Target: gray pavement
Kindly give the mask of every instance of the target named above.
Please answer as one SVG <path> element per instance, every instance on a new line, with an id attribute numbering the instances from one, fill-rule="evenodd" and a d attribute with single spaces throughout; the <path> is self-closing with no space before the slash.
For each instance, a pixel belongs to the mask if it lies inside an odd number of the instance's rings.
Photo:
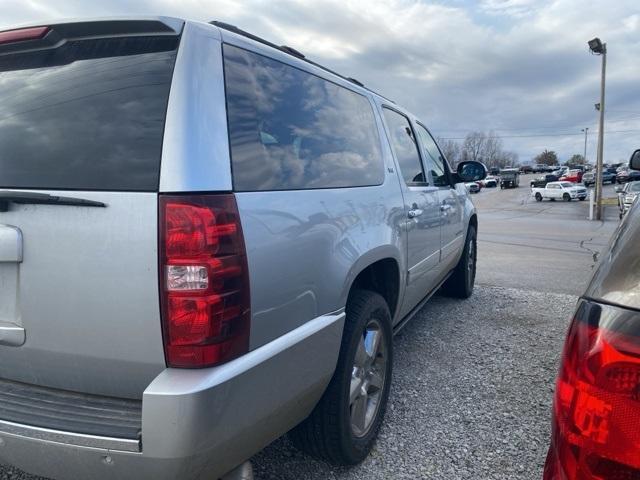
<path id="1" fill-rule="evenodd" d="M 577 299 L 586 284 L 599 253 L 606 245 L 617 224 L 617 212 L 614 207 L 607 207 L 605 222 L 588 222 L 587 202 L 536 202 L 529 196 L 529 176 L 523 176 L 520 188 L 511 190 L 485 189 L 473 197 L 479 212 L 479 259 L 476 291 L 470 300 L 461 301 L 435 296 L 394 340 L 395 362 L 391 398 L 386 420 L 372 455 L 360 465 L 351 469 L 337 468 L 314 460 L 294 450 L 284 436 L 254 458 L 256 476 L 260 479 L 490 479 L 539 479 L 548 442 L 551 395 L 564 333 Z M 0 466 L 0 480 L 35 479 L 20 472 Z M 607 187 L 607 193 L 613 197 L 613 188 Z"/>

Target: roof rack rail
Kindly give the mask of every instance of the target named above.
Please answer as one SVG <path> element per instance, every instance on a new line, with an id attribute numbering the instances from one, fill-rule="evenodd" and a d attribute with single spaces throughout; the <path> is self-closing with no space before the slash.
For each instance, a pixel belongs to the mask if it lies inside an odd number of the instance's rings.
<path id="1" fill-rule="evenodd" d="M 208 23 L 219 28 L 232 32 L 273 48 L 300 59 L 325 71 L 361 87 L 393 103 L 393 101 L 369 89 L 361 82 L 354 78 L 344 76 L 332 70 L 306 58 L 304 54 L 293 48 L 285 45 L 279 46 L 269 41 L 241 29 L 234 25 L 214 20 Z"/>
<path id="2" fill-rule="evenodd" d="M 281 50 L 303 60 L 306 59 L 305 55 L 293 48 L 285 45 L 283 45 L 278 48 Z"/>

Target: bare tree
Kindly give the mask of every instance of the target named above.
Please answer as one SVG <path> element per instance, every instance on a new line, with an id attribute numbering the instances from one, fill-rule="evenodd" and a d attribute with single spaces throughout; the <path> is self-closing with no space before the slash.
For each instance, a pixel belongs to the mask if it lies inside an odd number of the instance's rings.
<path id="1" fill-rule="evenodd" d="M 441 150 L 445 157 L 448 161 L 450 165 L 454 168 L 460 160 L 460 150 L 461 152 L 460 144 L 454 140 L 450 139 L 437 138 L 437 142 Z"/>
<path id="2" fill-rule="evenodd" d="M 466 161 L 470 160 L 477 161 L 481 161 L 482 153 L 483 155 L 487 136 L 484 132 L 479 132 L 475 131 L 466 135 L 465 139 L 462 146 L 462 150 L 461 159 Z"/>
<path id="3" fill-rule="evenodd" d="M 517 153 L 504 150 L 503 142 L 492 130 L 488 134 L 484 132 L 475 131 L 467 134 L 460 150 L 459 157 L 462 160 L 468 160 L 481 161 L 489 168 L 493 167 L 502 168 L 506 166 L 517 165 L 518 161 Z"/>

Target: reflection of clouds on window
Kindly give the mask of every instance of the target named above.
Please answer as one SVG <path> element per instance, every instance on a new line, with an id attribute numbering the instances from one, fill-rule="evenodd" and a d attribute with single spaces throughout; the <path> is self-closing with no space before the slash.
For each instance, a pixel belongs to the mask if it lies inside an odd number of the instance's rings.
<path id="1" fill-rule="evenodd" d="M 384 175 L 379 139 L 371 105 L 365 97 L 320 78 L 279 62 L 225 44 L 224 51 L 229 125 L 235 188 L 242 190 L 257 190 L 342 187 L 381 184 Z"/>
<path id="2" fill-rule="evenodd" d="M 384 116 L 389 130 L 389 134 L 391 145 L 399 165 L 400 170 L 406 183 L 408 184 L 421 183 L 425 181 L 417 146 L 408 120 L 405 116 L 387 108 L 384 108 Z"/>
<path id="3" fill-rule="evenodd" d="M 5 58 L 0 64 L 0 185 L 19 187 L 125 190 L 153 190 L 157 188 L 163 126 L 176 50 L 158 46 L 153 39 L 135 40 L 108 41 L 103 40 L 72 42 L 51 51 L 20 55 L 29 68 L 22 69 Z M 150 53 L 138 53 L 148 47 Z"/>

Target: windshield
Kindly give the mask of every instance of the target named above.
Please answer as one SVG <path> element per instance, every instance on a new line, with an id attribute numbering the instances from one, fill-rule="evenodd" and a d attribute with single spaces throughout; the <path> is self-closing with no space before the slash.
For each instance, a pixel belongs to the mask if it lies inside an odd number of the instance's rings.
<path id="1" fill-rule="evenodd" d="M 628 192 L 632 192 L 636 193 L 640 192 L 640 182 L 633 182 L 629 184 L 628 185 Z"/>
<path id="2" fill-rule="evenodd" d="M 163 129 L 178 39 L 174 37 L 136 38 L 129 38 L 71 41 L 55 49 L 19 53 L 0 57 L 0 187 L 55 189 L 154 191 L 158 185 Z"/>
<path id="3" fill-rule="evenodd" d="M 569 182 L 563 182 L 562 181 L 561 186 L 565 188 L 570 188 L 574 186 L 575 185 Z"/>

